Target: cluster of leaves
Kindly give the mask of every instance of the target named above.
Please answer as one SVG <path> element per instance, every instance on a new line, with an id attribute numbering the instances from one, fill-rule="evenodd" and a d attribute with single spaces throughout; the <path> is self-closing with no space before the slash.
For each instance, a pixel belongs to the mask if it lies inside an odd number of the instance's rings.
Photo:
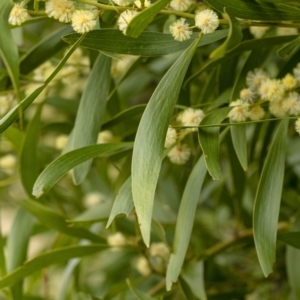
<path id="1" fill-rule="evenodd" d="M 1 0 L 0 5 L 0 93 L 13 92 L 19 102 L 0 119 L 1 155 L 12 153 L 18 157 L 18 170 L 1 170 L 0 179 L 2 212 L 14 211 L 15 215 L 9 232 L 1 235 L 0 262 L 0 286 L 4 299 L 244 299 L 300 298 L 299 278 L 300 256 L 298 205 L 299 201 L 299 139 L 288 119 L 273 119 L 231 125 L 228 120 L 229 102 L 235 100 L 243 87 L 247 73 L 255 68 L 264 68 L 279 78 L 292 71 L 299 61 L 298 35 L 278 36 L 271 29 L 263 39 L 253 39 L 247 27 L 254 25 L 299 27 L 300 7 L 295 1 L 231 0 L 226 1 L 206 0 L 207 4 L 226 17 L 223 28 L 202 37 L 195 33 L 190 40 L 178 43 L 163 29 L 175 17 L 159 13 L 169 2 L 161 0 L 145 10 L 128 27 L 126 36 L 114 28 L 115 12 L 103 13 L 99 20 L 101 28 L 82 35 L 72 33 L 70 25 L 63 25 L 43 17 L 35 18 L 12 30 L 6 22 L 12 6 L 11 0 Z M 187 137 L 193 156 L 185 165 L 177 166 L 164 159 L 169 149 L 163 149 L 168 126 L 185 107 L 200 107 L 207 113 L 197 131 Z M 67 100 L 58 94 L 44 96 L 42 102 L 34 101 L 50 85 L 79 46 L 83 48 L 91 63 L 86 85 L 80 96 Z M 49 59 L 57 65 L 45 81 L 25 98 L 22 83 L 30 81 L 32 72 Z M 120 54 L 137 56 L 117 79 L 111 75 L 112 60 L 118 59 Z M 156 242 L 164 243 L 170 250 L 169 261 L 153 260 L 147 247 Z M 122 249 L 113 250 L 106 237 L 120 231 L 127 241 Z M 118 140 L 113 143 L 97 144 L 98 132 L 109 129 Z M 68 141 L 62 153 L 48 141 L 62 134 L 68 135 Z M 139 257 L 145 258 L 150 271 L 145 277 L 136 262 Z M 84 201 L 88 195 L 97 192 L 97 204 Z M 28 1 L 28 8 L 33 10 L 37 1 Z M 42 116 L 50 106 L 51 119 Z"/>

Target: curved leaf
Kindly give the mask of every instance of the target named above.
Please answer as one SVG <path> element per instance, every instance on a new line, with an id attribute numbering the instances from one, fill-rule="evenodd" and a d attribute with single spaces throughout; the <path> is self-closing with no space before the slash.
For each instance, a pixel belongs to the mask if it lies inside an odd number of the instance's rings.
<path id="1" fill-rule="evenodd" d="M 171 34 L 167 34 L 156 32 L 144 32 L 140 34 L 138 38 L 134 38 L 124 35 L 120 30 L 114 29 L 102 29 L 98 30 L 94 30 L 88 33 L 80 46 L 95 50 L 121 54 L 128 54 L 140 56 L 159 56 L 173 53 L 184 50 L 191 44 L 193 40 L 198 34 L 196 33 L 192 35 L 191 39 L 183 42 L 175 41 Z M 211 34 L 203 36 L 198 46 L 203 46 L 219 40 L 227 36 L 229 30 L 225 29 L 226 30 L 218 30 Z M 63 36 L 64 41 L 72 44 L 76 42 L 81 35 L 76 33 Z"/>
<path id="2" fill-rule="evenodd" d="M 97 235 L 83 228 L 70 227 L 70 226 L 63 217 L 45 206 L 41 204 L 36 201 L 28 200 L 20 201 L 19 200 L 18 204 L 33 215 L 40 223 L 49 228 L 54 229 L 65 234 L 83 239 L 87 239 L 96 243 L 103 242 L 103 239 Z"/>
<path id="3" fill-rule="evenodd" d="M 143 239 L 146 245 L 149 246 L 150 240 L 151 221 L 155 191 L 164 153 L 164 142 L 168 126 L 173 113 L 173 110 L 178 97 L 185 74 L 198 44 L 200 36 L 185 50 L 164 76 L 155 90 L 146 108 L 139 125 L 136 136 L 133 150 L 132 167 L 132 193 L 138 219 Z"/>
<path id="4" fill-rule="evenodd" d="M 0 56 L 4 63 L 8 73 L 10 77 L 14 88 L 19 98 L 19 68 L 18 63 L 19 57 L 17 45 L 15 43 L 9 27 L 8 20 L 10 12 L 13 7 L 12 1 L 8 0 L 2 0 L 0 3 L 0 29 L 1 27 L 0 34 Z"/>
<path id="5" fill-rule="evenodd" d="M 0 288 L 2 288 L 13 285 L 15 283 L 23 279 L 33 273 L 49 266 L 53 264 L 57 264 L 68 260 L 72 258 L 79 257 L 87 256 L 98 252 L 103 250 L 107 248 L 107 245 L 95 244 L 90 245 L 72 246 L 61 248 L 56 249 L 50 252 L 42 254 L 29 261 L 25 262 L 22 266 L 19 267 L 9 274 L 5 276 L 0 279 Z"/>
<path id="6" fill-rule="evenodd" d="M 131 175 L 124 183 L 121 188 L 118 195 L 115 200 L 106 226 L 107 229 L 110 226 L 115 217 L 119 214 L 125 214 L 126 216 L 130 216 L 129 215 L 132 210 L 134 206 L 132 194 Z"/>
<path id="7" fill-rule="evenodd" d="M 248 167 L 247 148 L 246 129 L 247 129 L 246 125 L 240 124 L 237 126 L 231 126 L 230 131 L 231 129 L 231 135 L 234 148 L 240 163 L 243 169 L 246 171 Z"/>
<path id="8" fill-rule="evenodd" d="M 101 127 L 102 119 L 105 111 L 110 84 L 111 78 L 110 80 L 111 59 L 105 55 L 100 54 L 94 64 L 84 91 L 81 98 L 72 135 L 72 150 L 95 144 L 96 144 L 99 131 Z M 92 159 L 78 166 L 73 171 L 73 177 L 75 184 L 81 183 L 85 178 L 88 172 L 92 162 Z"/>
<path id="9" fill-rule="evenodd" d="M 132 19 L 129 23 L 125 34 L 132 37 L 137 38 L 152 21 L 154 18 L 171 0 L 158 0 L 153 4 L 149 7 L 145 9 Z"/>
<path id="10" fill-rule="evenodd" d="M 206 167 L 204 157 L 204 155 L 199 158 L 189 177 L 184 190 L 179 210 L 176 224 L 175 235 L 171 254 L 169 263 L 167 268 L 166 281 L 167 290 L 171 290 L 172 284 L 177 281 L 179 275 L 182 267 L 191 236 L 196 210 L 202 186 L 206 173 Z"/>
<path id="11" fill-rule="evenodd" d="M 277 53 L 281 56 L 286 56 L 290 55 L 295 48 L 300 44 L 300 37 L 299 37 L 295 39 L 291 42 L 277 50 Z"/>
<path id="12" fill-rule="evenodd" d="M 79 164 L 97 156 L 108 156 L 118 151 L 124 151 L 132 148 L 133 143 L 126 143 L 104 144 L 84 147 L 67 153 L 61 156 L 52 162 L 39 176 L 34 185 L 32 194 L 37 197 L 39 197 L 44 193 L 48 192 L 54 185 L 57 181 L 69 171 Z"/>
<path id="13" fill-rule="evenodd" d="M 222 56 L 227 52 L 231 50 L 237 46 L 241 41 L 243 37 L 243 35 L 239 21 L 234 18 L 227 13 L 226 8 L 224 10 L 226 16 L 229 21 L 229 33 L 226 39 L 222 45 L 217 48 L 210 54 L 210 58 L 218 58 Z"/>
<path id="14" fill-rule="evenodd" d="M 207 169 L 210 174 L 214 180 L 222 180 L 223 177 L 219 162 L 219 127 L 200 127 L 198 133 L 199 142 L 203 152 Z M 229 107 L 223 107 L 225 108 L 216 109 L 212 111 L 202 120 L 200 125 L 220 124 L 227 116 L 231 108 Z"/>
<path id="15" fill-rule="evenodd" d="M 39 133 L 40 118 L 42 109 L 42 105 L 38 106 L 38 107 L 35 115 L 28 125 L 26 134 L 21 147 L 20 156 L 20 175 L 23 186 L 28 196 L 32 197 L 31 193 L 34 183 L 38 176 L 38 145 L 39 137 L 40 131 Z"/>
<path id="16" fill-rule="evenodd" d="M 276 4 L 266 3 L 265 4 L 250 0 L 230 0 L 225 3 L 221 0 L 207 0 L 206 2 L 214 8 L 222 12 L 225 5 L 228 13 L 233 16 L 238 18 L 254 20 L 272 21 L 279 21 L 277 20 L 286 21 L 298 21 L 300 17 L 300 10 L 295 7 L 289 7 L 280 3 Z"/>
<path id="17" fill-rule="evenodd" d="M 287 133 L 288 120 L 281 120 L 265 161 L 255 199 L 253 219 L 253 228 L 255 245 L 259 261 L 265 276 L 268 276 L 272 271 L 272 266 L 275 260 L 277 227 L 283 182 L 285 162 L 285 145 Z"/>
<path id="18" fill-rule="evenodd" d="M 300 249 L 300 232 L 298 231 L 292 231 L 294 232 L 283 233 L 278 235 L 278 240 L 279 240 L 287 244 L 288 245 L 298 249 Z"/>

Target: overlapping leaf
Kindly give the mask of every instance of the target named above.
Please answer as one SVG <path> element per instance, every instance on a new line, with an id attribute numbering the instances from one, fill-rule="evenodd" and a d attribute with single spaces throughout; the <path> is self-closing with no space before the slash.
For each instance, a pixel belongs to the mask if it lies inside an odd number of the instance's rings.
<path id="1" fill-rule="evenodd" d="M 177 219 L 174 240 L 172 249 L 172 253 L 170 259 L 167 270 L 166 280 L 167 290 L 171 289 L 173 282 L 176 282 L 180 273 L 188 247 L 193 226 L 194 222 L 194 218 L 202 186 L 206 173 L 206 168 L 205 161 L 203 156 L 201 156 L 196 164 L 193 169 L 189 177 L 185 187 L 180 206 Z"/>
<path id="2" fill-rule="evenodd" d="M 121 54 L 128 54 L 142 56 L 159 56 L 173 53 L 184 50 L 190 45 L 197 35 L 196 33 L 193 34 L 191 39 L 186 41 L 181 42 L 175 41 L 171 34 L 167 34 L 156 32 L 144 32 L 140 34 L 138 38 L 134 38 L 124 35 L 120 30 L 110 29 L 102 29 L 98 30 L 94 30 L 88 33 L 80 46 L 95 50 Z M 216 31 L 212 34 L 203 36 L 198 46 L 203 46 L 219 40 L 227 36 L 229 30 L 225 29 Z M 64 41 L 72 44 L 76 42 L 81 35 L 75 33 L 73 34 L 65 35 L 63 38 Z"/>
<path id="3" fill-rule="evenodd" d="M 283 182 L 285 163 L 285 145 L 287 133 L 288 120 L 282 120 L 279 125 L 266 159 L 264 165 L 260 179 L 255 199 L 253 219 L 253 226 L 255 246 L 261 267 L 265 276 L 268 276 L 272 271 L 272 266 L 275 260 L 276 244 L 277 227 Z"/>
<path id="4" fill-rule="evenodd" d="M 151 221 L 155 191 L 164 153 L 164 142 L 167 130 L 173 111 L 185 74 L 199 42 L 198 37 L 182 54 L 168 71 L 160 82 L 153 94 L 146 108 L 139 125 L 134 145 L 132 163 L 132 194 L 143 239 L 146 245 L 149 246 L 150 240 Z"/>
<path id="5" fill-rule="evenodd" d="M 61 156 L 52 162 L 39 176 L 34 185 L 32 194 L 37 197 L 38 197 L 50 190 L 59 179 L 63 176 L 69 171 L 81 163 L 86 161 L 97 156 L 108 156 L 118 151 L 124 151 L 128 150 L 132 148 L 132 143 L 126 143 L 104 144 L 96 145 L 84 147 L 67 153 Z"/>
<path id="6" fill-rule="evenodd" d="M 96 144 L 102 121 L 102 118 L 104 114 L 110 85 L 110 80 L 111 58 L 107 57 L 106 55 L 100 54 L 93 66 L 92 72 L 90 74 L 84 91 L 80 103 L 76 117 L 75 123 L 72 135 L 72 149 L 76 149 L 91 145 Z M 85 178 L 93 161 L 89 160 L 82 164 L 77 166 L 73 171 L 73 177 L 75 184 L 81 183 Z"/>

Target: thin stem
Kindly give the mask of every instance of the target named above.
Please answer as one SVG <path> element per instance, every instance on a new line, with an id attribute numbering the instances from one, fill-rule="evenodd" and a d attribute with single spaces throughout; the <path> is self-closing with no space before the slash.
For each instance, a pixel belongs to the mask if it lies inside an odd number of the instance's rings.
<path id="1" fill-rule="evenodd" d="M 227 241 L 218 243 L 205 251 L 201 256 L 202 258 L 206 259 L 210 257 L 214 256 L 222 252 L 228 248 L 240 242 L 250 238 L 253 237 L 253 229 L 247 229 L 242 232 L 238 233 L 237 236 Z M 286 222 L 282 222 L 278 224 L 277 231 L 285 231 L 289 229 L 291 224 Z"/>

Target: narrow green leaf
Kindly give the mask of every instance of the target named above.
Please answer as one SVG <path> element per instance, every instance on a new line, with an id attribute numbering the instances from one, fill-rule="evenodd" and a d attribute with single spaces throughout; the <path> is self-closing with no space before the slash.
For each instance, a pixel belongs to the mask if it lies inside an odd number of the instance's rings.
<path id="1" fill-rule="evenodd" d="M 178 280 L 180 288 L 186 300 L 197 300 L 197 299 L 193 293 L 190 287 L 186 282 L 180 275 Z"/>
<path id="2" fill-rule="evenodd" d="M 70 227 L 70 226 L 63 217 L 45 206 L 35 201 L 29 200 L 25 200 L 23 201 L 19 201 L 18 204 L 31 214 L 35 216 L 38 221 L 45 226 L 51 229 L 54 229 L 60 232 L 83 239 L 87 239 L 97 243 L 103 242 L 103 239 L 87 230 L 83 228 L 74 227 Z"/>
<path id="3" fill-rule="evenodd" d="M 77 114 L 73 131 L 72 142 L 72 150 L 95 144 L 96 144 L 99 131 L 100 131 L 102 120 L 105 110 L 110 84 L 110 80 L 111 58 L 104 55 L 100 54 L 97 59 L 89 76 L 88 81 L 82 96 Z M 78 166 L 73 171 L 73 175 L 74 183 L 77 184 L 81 183 L 85 178 L 91 166 L 92 160 L 90 160 Z"/>
<path id="4" fill-rule="evenodd" d="M 233 16 L 238 18 L 254 20 L 269 21 L 279 21 L 277 20 L 285 21 L 298 21 L 300 17 L 300 10 L 295 7 L 292 8 L 279 3 L 277 4 L 259 3 L 254 1 L 240 0 L 234 0 L 226 1 L 226 5 L 222 0 L 207 0 L 206 2 L 214 8 L 222 12 L 225 5 L 228 13 Z"/>
<path id="5" fill-rule="evenodd" d="M 67 45 L 62 41 L 61 37 L 66 34 L 72 32 L 72 26 L 67 26 L 61 28 L 47 36 L 40 41 L 36 44 L 23 55 L 20 59 L 20 71 L 22 74 L 26 74 L 30 72 L 53 56 Z"/>
<path id="6" fill-rule="evenodd" d="M 3 135 L 4 135 L 6 139 L 10 141 L 13 147 L 16 152 L 20 151 L 25 135 L 21 130 L 16 127 L 10 126 L 5 132 Z"/>
<path id="7" fill-rule="evenodd" d="M 164 153 L 164 142 L 168 126 L 173 113 L 173 110 L 178 97 L 185 74 L 199 42 L 199 37 L 186 49 L 164 76 L 158 85 L 151 98 L 146 108 L 141 120 L 138 128 L 134 145 L 132 163 L 132 193 L 143 240 L 148 247 L 150 242 L 151 221 L 155 191 Z"/>
<path id="8" fill-rule="evenodd" d="M 19 209 L 16 215 L 10 232 L 8 236 L 7 243 L 7 271 L 11 272 L 15 269 L 23 264 L 26 259 L 28 246 L 34 224 L 35 222 L 33 217 L 26 211 L 22 209 Z M 11 290 L 13 296 L 15 300 L 21 300 L 23 297 L 22 288 L 23 284 L 21 280 L 20 282 L 15 282 Z M 19 233 L 22 232 L 22 234 Z"/>
<path id="9" fill-rule="evenodd" d="M 184 190 L 178 214 L 172 250 L 169 263 L 167 268 L 166 281 L 167 290 L 171 290 L 172 284 L 177 281 L 179 275 L 181 270 L 189 243 L 194 221 L 195 214 L 202 186 L 206 173 L 206 167 L 205 163 L 204 156 L 201 156 L 196 164 L 193 169 L 189 177 Z"/>
<path id="10" fill-rule="evenodd" d="M 294 248 L 295 244 L 293 240 L 293 247 L 289 246 L 287 247 L 286 258 L 286 266 L 289 284 L 292 290 L 295 295 L 295 299 L 300 299 L 300 287 L 299 283 L 300 273 L 300 252 L 299 247 L 298 249 Z M 295 232 L 298 236 L 297 246 L 299 246 L 299 236 L 300 224 L 300 220 L 299 216 L 298 216 L 293 226 L 293 230 L 297 231 L 299 232 Z M 294 231 L 290 233 L 294 234 Z M 288 240 L 291 241 L 290 237 Z"/>
<path id="11" fill-rule="evenodd" d="M 13 7 L 12 1 L 8 0 L 2 0 L 0 3 L 0 29 L 1 27 L 0 34 L 0 56 L 4 63 L 12 82 L 15 91 L 19 96 L 19 68 L 18 63 L 19 57 L 17 45 L 15 43 L 12 35 L 9 26 L 8 20 L 10 12 Z"/>
<path id="12" fill-rule="evenodd" d="M 300 231 L 292 231 L 294 232 L 282 233 L 278 235 L 278 240 L 279 240 L 287 244 L 288 245 L 298 249 L 300 249 Z"/>
<path id="13" fill-rule="evenodd" d="M 226 8 L 224 8 L 225 16 L 226 14 L 228 21 L 229 19 L 229 33 L 226 39 L 222 45 L 217 48 L 210 54 L 210 58 L 217 58 L 221 57 L 227 52 L 231 50 L 237 46 L 241 41 L 243 37 L 243 35 L 239 21 L 226 12 Z"/>
<path id="14" fill-rule="evenodd" d="M 137 38 L 152 21 L 157 14 L 172 0 L 158 0 L 153 4 L 149 7 L 145 9 L 132 19 L 129 23 L 125 34 L 131 37 Z"/>
<path id="15" fill-rule="evenodd" d="M 115 200 L 106 226 L 107 229 L 110 226 L 115 217 L 119 214 L 124 214 L 128 217 L 133 208 L 134 207 L 132 194 L 131 175 L 124 183 L 121 188 L 118 195 Z"/>
<path id="16" fill-rule="evenodd" d="M 103 250 L 107 248 L 107 245 L 95 244 L 91 244 L 91 245 L 71 246 L 56 249 L 50 252 L 39 255 L 33 259 L 24 263 L 19 267 L 9 274 L 5 276 L 0 279 L 0 288 L 2 288 L 13 285 L 15 283 L 23 279 L 33 273 L 49 266 L 53 264 L 57 264 L 68 260 L 72 258 L 79 257 L 88 256 Z"/>
<path id="17" fill-rule="evenodd" d="M 182 42 L 175 41 L 171 34 L 167 34 L 156 32 L 142 32 L 137 39 L 124 35 L 120 30 L 112 29 L 102 29 L 98 30 L 94 30 L 88 33 L 80 46 L 99 51 L 105 51 L 113 53 L 137 55 L 138 56 L 158 56 L 165 55 L 185 50 L 193 41 L 197 34 L 193 34 L 190 40 Z M 203 46 L 219 40 L 227 36 L 229 30 L 225 29 L 226 30 L 218 30 L 211 34 L 203 36 L 198 46 Z M 72 44 L 76 42 L 81 35 L 76 33 L 71 34 L 63 36 L 64 41 Z"/>
<path id="18" fill-rule="evenodd" d="M 204 283 L 204 265 L 203 261 L 200 261 L 195 263 L 191 262 L 185 269 L 183 274 L 181 275 L 190 287 L 193 293 L 197 298 L 198 299 L 203 300 L 207 300 Z"/>
<path id="19" fill-rule="evenodd" d="M 214 180 L 222 180 L 223 178 L 222 172 L 220 167 L 219 158 L 219 139 L 220 131 L 219 127 L 209 127 L 205 128 L 199 128 L 198 135 L 199 140 L 204 156 L 207 169 L 210 174 Z M 201 125 L 220 124 L 227 116 L 231 108 L 229 107 L 223 107 L 225 108 L 216 109 L 212 111 L 201 121 Z"/>
<path id="20" fill-rule="evenodd" d="M 265 276 L 268 276 L 272 271 L 272 266 L 275 260 L 277 227 L 283 182 L 285 162 L 285 145 L 287 133 L 288 120 L 282 120 L 280 123 L 272 143 L 265 161 L 255 199 L 253 219 L 253 228 L 255 245 L 259 261 Z"/>
<path id="21" fill-rule="evenodd" d="M 243 169 L 246 171 L 248 167 L 247 151 L 247 147 L 246 130 L 247 129 L 246 125 L 239 125 L 237 126 L 231 126 L 230 131 L 231 129 L 231 135 L 233 144 L 235 151 Z"/>
<path id="22" fill-rule="evenodd" d="M 12 123 L 18 119 L 19 115 L 19 109 L 21 108 L 22 111 L 25 111 L 36 98 L 44 89 L 51 81 L 54 78 L 64 65 L 65 63 L 71 55 L 76 49 L 82 41 L 83 40 L 85 35 L 82 35 L 71 48 L 68 52 L 59 63 L 55 69 L 46 80 L 45 83 L 38 88 L 22 101 L 8 112 L 1 120 L 0 118 L 0 133 L 4 132 Z"/>
<path id="23" fill-rule="evenodd" d="M 96 145 L 84 147 L 67 153 L 59 157 L 50 164 L 47 167 L 39 176 L 34 185 L 32 194 L 37 197 L 40 197 L 44 193 L 48 192 L 54 185 L 57 181 L 69 171 L 79 164 L 97 156 L 108 156 L 118 151 L 124 151 L 132 148 L 132 143 L 128 142 L 126 143 L 104 144 Z"/>
<path id="24" fill-rule="evenodd" d="M 137 289 L 132 286 L 129 279 L 126 280 L 128 287 L 129 285 L 130 290 L 135 297 L 135 299 L 140 300 L 154 300 L 156 299 L 152 297 Z"/>
<path id="25" fill-rule="evenodd" d="M 28 125 L 26 134 L 20 152 L 20 175 L 23 186 L 28 196 L 32 198 L 32 194 L 31 194 L 34 183 L 38 176 L 38 145 L 40 132 L 39 130 L 40 118 L 42 109 L 42 105 L 38 106 L 35 116 Z"/>
<path id="26" fill-rule="evenodd" d="M 286 45 L 285 45 L 279 49 L 277 51 L 278 54 L 283 57 L 286 56 L 290 55 L 295 48 L 296 47 L 300 44 L 300 37 L 299 37 L 295 39 L 291 42 Z"/>

